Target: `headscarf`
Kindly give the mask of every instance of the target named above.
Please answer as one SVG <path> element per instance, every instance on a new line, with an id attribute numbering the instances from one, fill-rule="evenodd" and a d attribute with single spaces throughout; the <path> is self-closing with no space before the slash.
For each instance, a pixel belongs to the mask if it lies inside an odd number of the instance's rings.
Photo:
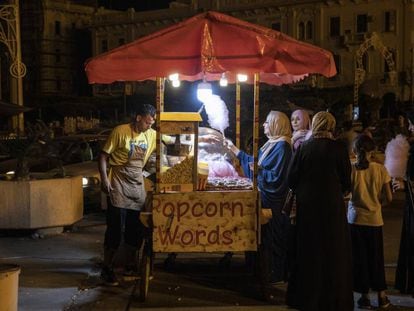
<path id="1" fill-rule="evenodd" d="M 409 121 L 413 124 L 414 124 L 414 112 L 408 112 L 406 116 Z"/>
<path id="2" fill-rule="evenodd" d="M 292 136 L 292 141 L 293 149 L 296 150 L 303 141 L 307 139 L 307 135 L 310 129 L 311 124 L 309 115 L 307 111 L 305 110 L 295 110 L 291 116 L 291 120 L 295 115 L 299 116 L 299 120 L 300 120 L 299 124 L 300 128 L 298 130 L 294 130 Z"/>
<path id="3" fill-rule="evenodd" d="M 333 134 L 332 133 L 335 128 L 336 124 L 336 121 L 334 117 L 331 113 L 324 111 L 323 111 L 316 113 L 312 120 L 312 137 L 319 138 L 333 138 Z"/>
<path id="4" fill-rule="evenodd" d="M 266 122 L 268 123 L 269 133 L 267 136 L 268 140 L 261 148 L 262 153 L 258 160 L 258 165 L 260 165 L 272 149 L 275 144 L 280 141 L 285 141 L 291 144 L 291 137 L 292 133 L 291 130 L 291 126 L 289 118 L 283 113 L 279 111 L 270 111 L 267 117 Z"/>
<path id="5" fill-rule="evenodd" d="M 298 109 L 300 110 L 296 110 L 292 113 L 291 118 L 295 115 L 298 115 L 300 120 L 300 129 L 298 130 L 309 130 L 311 125 L 310 118 L 308 112 L 305 110 Z"/>

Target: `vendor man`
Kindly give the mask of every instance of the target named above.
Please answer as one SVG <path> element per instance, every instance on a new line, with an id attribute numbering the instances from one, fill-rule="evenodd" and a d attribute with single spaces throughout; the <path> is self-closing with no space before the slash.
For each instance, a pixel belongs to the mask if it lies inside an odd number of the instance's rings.
<path id="1" fill-rule="evenodd" d="M 125 272 L 136 270 L 135 254 L 142 243 L 143 226 L 138 217 L 145 202 L 146 194 L 144 187 L 142 169 L 156 146 L 156 131 L 151 128 L 155 121 L 156 110 L 152 105 L 144 104 L 137 107 L 134 119 L 131 123 L 120 125 L 114 128 L 105 144 L 99 157 L 99 168 L 103 190 L 109 194 L 108 201 L 108 208 L 106 212 L 106 228 L 104 244 L 104 259 L 101 277 L 105 285 L 112 286 L 117 286 L 118 282 L 113 269 L 113 259 L 121 241 L 122 228 L 124 223 L 124 240 L 126 252 L 126 263 Z M 109 171 L 107 166 L 109 162 Z"/>

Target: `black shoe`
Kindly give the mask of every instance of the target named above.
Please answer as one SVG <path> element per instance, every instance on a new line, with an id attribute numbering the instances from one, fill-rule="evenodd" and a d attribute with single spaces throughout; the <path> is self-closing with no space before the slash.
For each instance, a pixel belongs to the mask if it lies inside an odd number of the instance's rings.
<path id="1" fill-rule="evenodd" d="M 389 307 L 390 305 L 391 307 L 391 303 L 387 296 L 383 297 L 385 298 L 379 298 L 378 301 L 378 307 L 382 309 L 385 309 Z"/>
<path id="2" fill-rule="evenodd" d="M 103 267 L 100 276 L 105 286 L 118 286 L 119 284 L 114 272 L 113 269 L 112 269 L 108 267 Z"/>
<path id="3" fill-rule="evenodd" d="M 358 307 L 359 309 L 372 310 L 373 308 L 373 306 L 372 306 L 369 298 L 362 297 L 357 301 Z"/>
<path id="4" fill-rule="evenodd" d="M 136 266 L 134 265 L 132 266 L 127 266 L 124 271 L 123 273 L 123 277 L 125 281 L 131 281 L 135 280 L 140 279 L 140 275 Z"/>

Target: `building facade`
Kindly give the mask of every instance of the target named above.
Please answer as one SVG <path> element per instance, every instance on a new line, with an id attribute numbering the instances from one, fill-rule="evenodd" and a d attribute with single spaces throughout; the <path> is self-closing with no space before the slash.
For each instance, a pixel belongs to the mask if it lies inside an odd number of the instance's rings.
<path id="1" fill-rule="evenodd" d="M 83 70 L 83 61 L 92 55 L 90 44 L 90 37 L 89 32 L 85 30 L 85 25 L 90 24 L 95 9 L 92 1 L 77 1 L 78 5 L 68 0 L 20 0 L 21 25 L 22 58 L 27 67 L 27 72 L 23 83 L 25 99 L 25 105 L 36 106 L 49 99 L 70 98 L 87 94 L 87 83 Z"/>
<path id="2" fill-rule="evenodd" d="M 180 21 L 203 11 L 214 10 L 254 23 L 280 31 L 300 40 L 319 46 L 332 52 L 337 66 L 338 74 L 330 79 L 319 77 L 305 81 L 304 83 L 311 83 L 320 88 L 335 88 L 356 85 L 355 93 L 363 92 L 371 96 L 380 98 L 388 93 L 394 93 L 399 101 L 413 101 L 413 85 L 414 9 L 414 0 L 341 0 L 331 1 L 243 0 L 183 0 L 172 2 L 169 9 L 141 12 L 135 12 L 132 8 L 124 12 L 112 12 L 102 9 L 95 11 L 90 27 L 92 40 L 92 54 L 97 55 Z M 123 83 L 116 83 L 108 86 L 100 85 L 94 86 L 94 94 L 98 96 L 110 93 L 121 93 L 126 91 Z"/>

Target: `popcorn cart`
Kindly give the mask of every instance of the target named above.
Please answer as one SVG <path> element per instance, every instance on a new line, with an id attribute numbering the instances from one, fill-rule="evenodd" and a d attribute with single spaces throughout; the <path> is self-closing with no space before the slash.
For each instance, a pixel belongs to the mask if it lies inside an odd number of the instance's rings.
<path id="1" fill-rule="evenodd" d="M 240 146 L 240 81 L 254 84 L 253 115 L 253 154 L 258 155 L 259 119 L 259 82 L 276 85 L 293 83 L 303 79 L 311 73 L 317 73 L 330 78 L 337 73 L 332 53 L 315 46 L 296 40 L 282 33 L 217 12 L 205 12 L 88 60 L 85 68 L 89 83 L 112 83 L 118 81 L 132 81 L 157 80 L 157 114 L 156 123 L 157 133 L 156 180 L 154 193 L 148 197 L 150 210 L 142 213 L 152 225 L 149 230 L 152 234 L 145 244 L 141 264 L 140 299 L 145 300 L 147 296 L 152 252 L 184 252 L 255 251 L 260 241 L 258 219 L 259 201 L 257 187 L 257 161 L 254 161 L 253 179 L 249 185 L 243 180 L 208 178 L 206 186 L 204 184 L 207 167 L 204 162 L 198 160 L 198 124 L 200 120 L 196 114 L 164 113 L 164 92 L 165 78 L 176 72 L 175 86 L 180 80 L 193 81 L 216 81 L 224 79 L 231 84 L 236 84 L 236 118 L 236 146 Z M 242 73 L 244 80 L 238 78 Z"/>
<path id="2" fill-rule="evenodd" d="M 152 199 L 153 241 L 153 251 L 158 252 L 205 252 L 228 251 L 253 251 L 257 249 L 257 212 L 258 198 L 257 191 L 253 191 L 251 182 L 247 190 L 235 190 L 234 184 L 232 190 L 226 190 L 223 185 L 218 190 L 204 190 L 200 185 L 208 176 L 199 170 L 198 155 L 198 123 L 201 119 L 197 113 L 178 114 L 179 118 L 169 118 L 170 113 L 161 113 L 159 134 L 163 137 L 165 135 L 180 135 L 184 142 L 184 146 L 191 146 L 187 149 L 180 148 L 180 155 L 171 155 L 168 145 L 157 148 L 160 158 L 159 172 L 156 185 L 156 189 Z M 166 155 L 162 155 L 163 150 L 167 149 Z"/>
<path id="3" fill-rule="evenodd" d="M 213 178 L 209 181 L 208 174 L 208 162 L 199 162 L 198 149 L 199 132 L 198 123 L 202 119 L 198 113 L 178 113 L 160 112 L 157 145 L 157 174 L 155 190 L 148 202 L 147 211 L 140 213 L 144 223 L 149 224 L 149 230 L 151 234 L 147 237 L 141 260 L 140 300 L 144 301 L 147 297 L 152 255 L 153 252 L 169 253 L 192 252 L 215 252 L 256 251 L 259 240 L 258 231 L 258 214 L 259 198 L 257 190 L 253 190 L 253 185 L 247 178 L 237 177 Z M 224 144 L 219 140 L 217 144 Z"/>

